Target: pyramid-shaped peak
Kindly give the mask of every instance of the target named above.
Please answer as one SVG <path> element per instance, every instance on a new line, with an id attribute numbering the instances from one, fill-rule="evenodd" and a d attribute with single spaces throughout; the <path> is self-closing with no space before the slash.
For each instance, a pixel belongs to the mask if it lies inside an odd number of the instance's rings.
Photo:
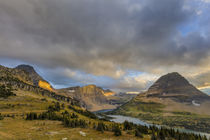
<path id="1" fill-rule="evenodd" d="M 174 77 L 172 76 L 176 77 L 180 77 L 184 78 L 182 75 L 177 72 L 173 72 L 169 73 L 165 75 L 164 76 L 169 77 Z M 163 77 L 163 76 L 162 76 L 162 77 Z"/>
<path id="2" fill-rule="evenodd" d="M 171 72 L 173 73 L 169 73 L 161 77 L 150 87 L 148 91 L 160 90 L 173 89 L 182 87 L 191 86 L 191 84 L 181 75 L 177 72 Z"/>
<path id="3" fill-rule="evenodd" d="M 176 85 L 186 85 L 187 84 L 188 86 L 189 83 L 184 77 L 177 72 L 171 72 L 173 73 L 169 73 L 161 77 L 156 81 L 159 83 L 165 83 L 163 84 L 167 83 L 171 83 L 172 85 L 172 83 Z"/>
<path id="4" fill-rule="evenodd" d="M 181 76 L 178 72 L 172 72 L 167 74 L 164 76 L 168 75 L 168 76 L 172 75 Z"/>
<path id="5" fill-rule="evenodd" d="M 182 75 L 177 72 L 172 72 L 170 73 L 169 73 L 165 75 L 164 75 L 161 77 L 159 78 L 166 77 L 180 77 L 184 78 Z"/>
<path id="6" fill-rule="evenodd" d="M 177 101 L 184 102 L 191 102 L 194 100 L 198 101 L 209 100 L 209 96 L 200 91 L 186 80 L 183 76 L 176 72 L 172 72 L 174 73 L 169 73 L 161 77 L 150 87 L 146 93 L 149 97 L 169 98 L 173 99 Z"/>

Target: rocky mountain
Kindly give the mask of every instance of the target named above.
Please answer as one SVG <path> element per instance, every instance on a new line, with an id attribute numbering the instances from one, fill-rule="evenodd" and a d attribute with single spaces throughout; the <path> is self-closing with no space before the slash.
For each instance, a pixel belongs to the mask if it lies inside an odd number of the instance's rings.
<path id="1" fill-rule="evenodd" d="M 155 103 L 162 104 L 165 108 L 166 109 L 171 110 L 175 109 L 189 111 L 199 112 L 203 109 L 205 110 L 208 104 L 210 104 L 210 96 L 202 92 L 195 87 L 191 84 L 182 76 L 178 73 L 177 72 L 173 72 L 165 75 L 159 78 L 146 92 L 142 93 L 141 93 L 130 101 L 121 107 L 119 108 L 128 107 L 134 105 L 141 104 L 142 102 L 151 103 Z M 210 115 L 210 110 L 205 113 L 209 112 Z M 196 106 L 197 108 L 193 108 Z M 182 108 L 178 108 L 181 107 L 182 105 Z M 199 105 L 200 108 L 198 108 Z"/>
<path id="2" fill-rule="evenodd" d="M 0 71 L 1 81 L 6 80 L 4 81 L 8 80 L 17 79 L 22 81 L 28 84 L 33 85 L 34 85 L 33 81 L 32 80 L 25 71 L 18 69 L 12 68 L 8 68 L 0 65 Z"/>
<path id="3" fill-rule="evenodd" d="M 46 95 L 51 96 L 51 94 L 57 98 L 59 98 L 58 96 L 64 97 L 65 101 L 67 96 L 68 99 L 74 99 L 78 101 L 79 101 L 80 105 L 85 108 L 92 111 L 107 109 L 112 109 L 124 103 L 125 103 L 125 101 L 121 101 L 120 102 L 121 98 L 113 98 L 115 94 L 114 92 L 108 89 L 103 90 L 105 89 L 98 87 L 94 85 L 90 85 L 82 87 L 72 87 L 64 89 L 60 89 L 58 90 L 53 88 L 50 84 L 50 83 L 43 79 L 35 70 L 32 66 L 26 65 L 20 65 L 14 68 L 9 68 L 2 66 L 0 66 L 0 84 L 2 84 L 6 85 L 11 84 L 13 88 L 27 91 L 31 91 L 41 93 Z"/>
<path id="4" fill-rule="evenodd" d="M 173 127 L 182 127 L 201 131 L 208 130 L 210 133 L 210 112 L 209 108 L 210 104 L 210 97 L 206 94 L 200 91 L 186 80 L 183 76 L 176 72 L 172 72 L 161 77 L 145 92 L 138 95 L 128 102 L 119 107 L 115 110 L 110 113 L 114 114 L 118 114 L 128 116 L 136 117 L 149 122 L 158 124 L 167 125 Z"/>
<path id="5" fill-rule="evenodd" d="M 52 86 L 37 73 L 32 66 L 26 65 L 19 65 L 15 68 L 13 69 L 21 70 L 25 71 L 27 73 L 31 80 L 33 84 L 33 85 L 38 86 L 45 89 L 52 91 L 53 91 L 53 90 Z"/>
<path id="6" fill-rule="evenodd" d="M 21 70 L 25 71 L 31 79 L 33 81 L 34 85 L 38 85 L 38 83 L 40 80 L 44 81 L 44 79 L 38 74 L 37 73 L 32 66 L 28 65 L 27 65 L 21 64 L 23 65 L 19 65 L 13 69 Z"/>
<path id="7" fill-rule="evenodd" d="M 183 77 L 178 73 L 176 72 L 172 72 L 174 73 L 170 73 L 159 78 L 148 90 L 145 94 L 147 97 L 151 97 L 168 98 L 173 99 L 173 100 L 181 102 L 191 102 L 194 100 L 198 102 L 209 100 L 209 96 L 205 94 L 199 90 L 191 84 Z"/>
<path id="8" fill-rule="evenodd" d="M 23 92 L 32 92 L 40 95 L 49 97 L 53 98 L 57 100 L 60 100 L 68 102 L 77 103 L 79 104 L 79 102 L 71 97 L 69 97 L 57 94 L 48 82 L 45 80 L 39 75 L 36 72 L 32 66 L 25 65 L 21 65 L 14 68 L 9 68 L 2 66 L 0 66 L 0 85 L 3 85 L 7 87 L 11 87 L 13 90 Z"/>
<path id="9" fill-rule="evenodd" d="M 72 97 L 80 101 L 83 107 L 87 108 L 89 110 L 94 111 L 106 109 L 112 109 L 116 107 L 116 105 L 112 105 L 109 101 L 108 96 L 111 96 L 110 93 L 114 94 L 113 93 L 111 90 L 104 90 L 100 87 L 98 87 L 95 85 L 86 85 L 88 86 L 78 87 L 80 86 L 74 87 L 73 87 L 57 90 L 59 94 L 64 94 L 64 95 Z"/>

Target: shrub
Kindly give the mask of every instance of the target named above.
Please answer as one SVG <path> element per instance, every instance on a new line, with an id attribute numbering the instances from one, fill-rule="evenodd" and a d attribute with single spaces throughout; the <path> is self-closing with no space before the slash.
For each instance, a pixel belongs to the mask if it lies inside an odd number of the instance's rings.
<path id="1" fill-rule="evenodd" d="M 143 138 L 143 136 L 141 132 L 140 133 L 139 129 L 136 129 L 135 132 L 135 136 L 138 137 Z"/>
<path id="2" fill-rule="evenodd" d="M 124 129 L 125 130 L 132 130 L 134 125 L 134 124 L 127 121 L 127 120 L 123 123 Z"/>
<path id="3" fill-rule="evenodd" d="M 114 124 L 114 129 L 113 129 L 115 137 L 116 136 L 121 136 L 122 135 L 121 131 L 119 127 L 120 126 L 116 124 L 115 126 Z"/>
<path id="4" fill-rule="evenodd" d="M 0 120 L 3 120 L 4 118 L 1 114 L 0 112 Z"/>
<path id="5" fill-rule="evenodd" d="M 0 85 L 0 99 L 1 97 L 6 98 L 10 96 L 15 96 L 15 95 L 12 91 L 11 87 L 7 87 L 4 85 Z"/>
<path id="6" fill-rule="evenodd" d="M 97 128 L 96 129 L 97 131 L 101 131 L 103 133 L 105 129 L 105 126 L 103 122 L 99 122 Z"/>

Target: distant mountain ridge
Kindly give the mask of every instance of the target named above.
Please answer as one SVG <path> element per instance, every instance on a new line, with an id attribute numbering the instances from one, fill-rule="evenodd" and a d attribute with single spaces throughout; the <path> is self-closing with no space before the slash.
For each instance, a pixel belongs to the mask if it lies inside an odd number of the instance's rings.
<path id="1" fill-rule="evenodd" d="M 114 93 L 110 90 L 105 90 L 100 87 L 98 87 L 95 85 L 86 85 L 88 86 L 78 87 L 80 86 L 75 87 L 71 87 L 63 89 L 57 90 L 58 92 L 62 94 L 62 93 L 66 95 L 66 96 L 70 96 L 75 98 L 80 101 L 83 106 L 89 110 L 93 111 L 105 109 L 111 109 L 117 107 L 114 105 L 110 104 L 110 103 L 107 97 L 108 95 L 105 93 Z"/>
<path id="2" fill-rule="evenodd" d="M 104 89 L 95 85 L 87 85 L 82 87 L 79 86 L 66 88 L 57 90 L 58 93 L 63 95 L 72 97 L 80 101 L 82 106 L 86 108 L 91 111 L 95 111 L 109 109 L 113 109 L 129 101 L 134 97 L 137 95 L 128 94 L 124 93 L 118 94 L 109 89 Z"/>

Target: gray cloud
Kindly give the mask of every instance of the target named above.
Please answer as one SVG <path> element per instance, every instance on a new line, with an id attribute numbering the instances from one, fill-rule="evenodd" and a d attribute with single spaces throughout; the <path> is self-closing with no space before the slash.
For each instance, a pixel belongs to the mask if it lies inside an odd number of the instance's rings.
<path id="1" fill-rule="evenodd" d="M 200 31 L 190 33 L 184 36 L 180 32 L 180 27 L 188 25 L 196 16 L 196 9 L 186 7 L 189 1 L 177 0 L 172 1 L 164 0 L 76 0 L 20 0 L 16 1 L 10 0 L 0 0 L 0 57 L 7 57 L 22 60 L 31 63 L 49 68 L 64 67 L 74 71 L 78 70 L 95 75 L 105 76 L 109 76 L 115 79 L 119 78 L 116 73 L 120 69 L 124 71 L 131 69 L 150 73 L 154 73 L 158 75 L 172 71 L 179 71 L 185 74 L 186 67 L 194 69 L 205 65 L 206 69 L 209 58 L 209 50 L 210 46 L 209 35 L 204 36 Z M 196 70 L 192 72 L 196 73 Z"/>

